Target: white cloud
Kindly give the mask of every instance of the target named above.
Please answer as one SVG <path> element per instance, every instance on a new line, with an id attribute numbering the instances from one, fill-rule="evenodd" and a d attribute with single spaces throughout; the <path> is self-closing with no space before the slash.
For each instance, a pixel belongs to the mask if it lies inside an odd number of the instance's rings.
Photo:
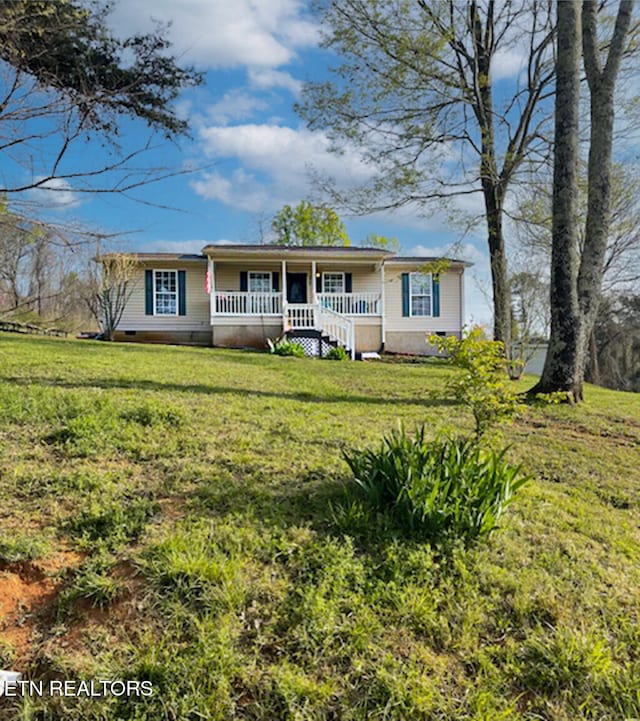
<path id="1" fill-rule="evenodd" d="M 65 209 L 78 206 L 81 202 L 79 194 L 73 190 L 73 188 L 69 182 L 63 179 L 56 178 L 48 180 L 38 187 L 29 192 L 35 203 L 46 208 Z"/>
<path id="2" fill-rule="evenodd" d="M 276 201 L 274 206 L 272 193 L 266 185 L 258 181 L 254 175 L 239 168 L 234 171 L 229 179 L 216 172 L 204 174 L 202 181 L 196 181 L 191 185 L 201 197 L 210 200 L 217 200 L 236 208 L 253 213 L 259 213 L 268 208 L 273 209 L 283 204 Z"/>
<path id="3" fill-rule="evenodd" d="M 295 96 L 300 94 L 302 87 L 302 82 L 294 78 L 287 72 L 270 69 L 256 69 L 254 68 L 249 70 L 249 80 L 252 87 L 260 89 L 269 89 L 277 87 L 282 87 L 289 90 Z"/>
<path id="4" fill-rule="evenodd" d="M 259 98 L 251 96 L 240 89 L 233 89 L 225 94 L 220 100 L 208 107 L 206 111 L 207 115 L 215 124 L 226 125 L 231 121 L 245 120 L 249 118 L 257 111 L 267 110 L 268 106 L 265 101 Z"/>
<path id="5" fill-rule="evenodd" d="M 155 240 L 148 243 L 144 250 L 151 252 L 176 253 L 195 254 L 201 253 L 202 249 L 209 241 L 200 239 L 193 239 L 184 241 L 168 240 Z"/>
<path id="6" fill-rule="evenodd" d="M 312 193 L 312 186 L 308 172 L 311 168 L 336 180 L 341 187 L 362 184 L 372 177 L 374 171 L 353 151 L 337 156 L 329 152 L 329 140 L 323 132 L 275 125 L 244 124 L 230 127 L 218 126 L 202 128 L 199 132 L 205 154 L 217 158 L 232 158 L 242 166 L 226 176 L 218 172 L 206 174 L 203 179 L 192 184 L 197 193 L 206 198 L 219 200 L 231 206 L 254 212 L 275 210 L 288 202 L 296 202 Z"/>
<path id="7" fill-rule="evenodd" d="M 305 14 L 305 5 L 298 0 L 181 0 L 139 0 L 118 5 L 111 18 L 117 32 L 129 35 L 134 32 L 150 30 L 153 26 L 152 19 L 171 24 L 168 34 L 174 45 L 174 50 L 188 61 L 202 68 L 228 68 L 243 65 L 254 67 L 277 67 L 292 61 L 297 49 L 317 44 L 318 28 Z"/>
<path id="8" fill-rule="evenodd" d="M 527 61 L 527 50 L 526 47 L 522 50 L 513 49 L 499 50 L 495 53 L 491 67 L 491 73 L 494 80 L 500 80 L 518 77 L 524 68 Z"/>

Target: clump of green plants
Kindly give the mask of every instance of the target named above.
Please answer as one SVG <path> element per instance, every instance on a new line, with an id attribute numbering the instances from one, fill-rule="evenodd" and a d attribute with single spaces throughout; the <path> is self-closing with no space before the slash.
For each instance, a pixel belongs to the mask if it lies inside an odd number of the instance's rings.
<path id="1" fill-rule="evenodd" d="M 155 402 L 147 402 L 127 410 L 121 414 L 121 418 L 127 421 L 136 423 L 144 427 L 151 427 L 160 425 L 177 428 L 183 425 L 185 418 L 182 409 Z"/>
<path id="2" fill-rule="evenodd" d="M 157 503 L 151 498 L 145 496 L 133 497 L 123 495 L 104 501 L 94 501 L 86 508 L 82 510 L 65 524 L 65 529 L 83 545 L 93 547 L 97 542 L 107 548 L 115 548 L 123 544 L 136 540 L 141 534 L 149 520 L 157 510 Z"/>
<path id="3" fill-rule="evenodd" d="M 15 660 L 16 654 L 14 647 L 6 641 L 0 639 L 0 668 L 10 668 Z"/>
<path id="4" fill-rule="evenodd" d="M 83 600 L 87 601 L 94 607 L 103 609 L 110 605 L 121 595 L 123 588 L 122 581 L 112 575 L 114 561 L 104 554 L 100 554 L 87 560 L 77 572 L 73 581 L 59 596 L 57 602 L 57 609 L 60 616 L 68 615 L 76 602 Z"/>
<path id="5" fill-rule="evenodd" d="M 41 535 L 27 535 L 11 533 L 11 535 L 4 532 L 0 532 L 0 563 L 10 563 L 28 561 L 41 557 L 49 550 L 49 540 Z"/>
<path id="6" fill-rule="evenodd" d="M 514 494 L 528 479 L 519 466 L 510 465 L 505 458 L 506 450 L 500 452 L 483 448 L 472 439 L 441 437 L 429 442 L 425 435 L 425 426 L 420 426 L 412 437 L 402 427 L 384 438 L 379 448 L 348 452 L 343 455 L 353 474 L 353 480 L 367 505 L 374 511 L 390 515 L 397 526 L 407 533 L 433 541 L 459 539 L 467 544 L 492 533 Z"/>
<path id="7" fill-rule="evenodd" d="M 475 434 L 478 439 L 490 428 L 498 423 L 512 419 L 520 407 L 517 393 L 508 385 L 507 364 L 503 343 L 485 339 L 482 330 L 477 327 L 472 329 L 461 338 L 454 336 L 443 337 L 435 335 L 430 336 L 428 340 L 444 356 L 451 365 L 460 368 L 463 372 L 452 377 L 446 384 L 446 388 L 458 402 L 471 410 L 475 423 Z"/>
<path id="8" fill-rule="evenodd" d="M 349 360 L 350 357 L 345 348 L 341 346 L 336 346 L 331 348 L 323 357 L 328 360 L 340 361 L 344 361 Z"/>
<path id="9" fill-rule="evenodd" d="M 271 354 L 282 356 L 303 357 L 305 356 L 304 350 L 301 344 L 287 340 L 288 339 L 282 338 L 274 341 L 268 339 L 268 347 Z"/>

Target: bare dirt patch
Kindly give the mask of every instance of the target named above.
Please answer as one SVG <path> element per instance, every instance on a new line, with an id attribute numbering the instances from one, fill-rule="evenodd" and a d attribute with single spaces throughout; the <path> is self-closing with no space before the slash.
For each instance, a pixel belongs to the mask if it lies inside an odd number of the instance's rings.
<path id="1" fill-rule="evenodd" d="M 64 571 L 80 563 L 82 556 L 71 551 L 62 550 L 45 559 L 12 563 L 0 566 L 0 639 L 10 644 L 15 650 L 18 661 L 29 656 L 34 645 L 38 642 L 42 623 L 51 615 L 56 598 L 64 583 Z"/>

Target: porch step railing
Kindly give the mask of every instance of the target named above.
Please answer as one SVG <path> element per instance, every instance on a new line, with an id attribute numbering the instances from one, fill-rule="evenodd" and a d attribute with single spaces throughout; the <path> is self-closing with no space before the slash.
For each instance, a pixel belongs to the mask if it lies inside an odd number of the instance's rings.
<path id="1" fill-rule="evenodd" d="M 316 316 L 317 306 L 310 304 L 286 304 L 286 315 L 289 327 L 292 329 L 318 329 Z"/>
<path id="2" fill-rule="evenodd" d="M 351 319 L 320 304 L 294 304 L 285 306 L 288 327 L 293 330 L 313 329 L 320 332 L 349 351 L 353 360 L 355 356 L 355 326 Z"/>

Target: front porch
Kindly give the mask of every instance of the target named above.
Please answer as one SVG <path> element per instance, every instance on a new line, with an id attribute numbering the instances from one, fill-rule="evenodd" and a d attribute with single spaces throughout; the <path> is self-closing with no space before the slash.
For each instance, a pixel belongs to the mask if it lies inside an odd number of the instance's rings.
<path id="1" fill-rule="evenodd" d="M 209 255 L 207 279 L 212 326 L 267 326 L 272 330 L 277 324 L 283 332 L 301 330 L 316 331 L 349 350 L 353 356 L 356 350 L 355 323 L 371 323 L 382 324 L 384 309 L 384 268 L 381 262 L 372 262 L 371 257 L 359 259 L 312 259 L 306 260 L 265 258 L 263 254 L 260 258 L 215 258 Z"/>

